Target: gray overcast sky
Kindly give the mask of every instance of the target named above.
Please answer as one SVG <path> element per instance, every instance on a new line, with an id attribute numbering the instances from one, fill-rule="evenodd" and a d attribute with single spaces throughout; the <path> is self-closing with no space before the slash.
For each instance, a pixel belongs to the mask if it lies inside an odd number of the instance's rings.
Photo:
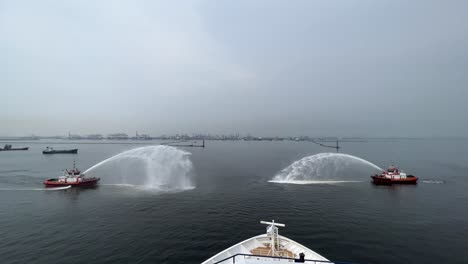
<path id="1" fill-rule="evenodd" d="M 226 133 L 236 132 L 263 135 L 416 136 L 466 136 L 468 132 L 468 15 L 468 1 L 391 0 L 387 1 L 311 1 L 115 1 L 3 1 L 0 6 L 0 135 L 64 135 L 70 131 L 77 134 L 121 132 L 132 134 L 136 130 L 154 135 L 166 133 L 197 132 Z"/>

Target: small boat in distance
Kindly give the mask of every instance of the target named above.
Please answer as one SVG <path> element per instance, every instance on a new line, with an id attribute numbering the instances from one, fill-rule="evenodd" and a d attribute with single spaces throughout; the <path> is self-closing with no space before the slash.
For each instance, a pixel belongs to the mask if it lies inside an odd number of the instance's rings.
<path id="1" fill-rule="evenodd" d="M 392 165 L 386 170 L 388 171 L 383 171 L 380 175 L 376 174 L 371 176 L 372 179 L 374 184 L 381 185 L 402 184 L 416 184 L 418 180 L 418 177 L 401 172 L 398 168 Z"/>
<path id="2" fill-rule="evenodd" d="M 27 150 L 29 149 L 29 147 L 15 148 L 13 148 L 11 144 L 6 144 L 5 143 L 4 148 L 0 148 L 0 151 L 12 151 Z"/>
<path id="3" fill-rule="evenodd" d="M 46 154 L 77 154 L 78 150 L 78 149 L 60 150 L 56 150 L 51 147 L 46 147 L 46 149 L 41 153 Z"/>
<path id="4" fill-rule="evenodd" d="M 57 178 L 46 179 L 43 183 L 47 187 L 61 187 L 65 186 L 78 187 L 86 187 L 95 186 L 99 182 L 100 178 L 92 177 L 88 178 L 83 175 L 80 170 L 75 167 L 75 161 L 73 164 L 73 168 L 69 170 L 65 170 L 64 175 Z"/>
<path id="5" fill-rule="evenodd" d="M 255 264 L 259 263 L 264 264 L 299 263 L 313 263 L 317 264 L 330 263 L 340 263 L 330 261 L 312 250 L 288 238 L 279 235 L 278 231 L 278 227 L 285 227 L 285 224 L 275 223 L 274 220 L 271 222 L 260 221 L 261 224 L 267 225 L 266 234 L 258 235 L 243 241 L 220 252 L 202 263 L 203 264 L 231 263 L 242 264 Z"/>

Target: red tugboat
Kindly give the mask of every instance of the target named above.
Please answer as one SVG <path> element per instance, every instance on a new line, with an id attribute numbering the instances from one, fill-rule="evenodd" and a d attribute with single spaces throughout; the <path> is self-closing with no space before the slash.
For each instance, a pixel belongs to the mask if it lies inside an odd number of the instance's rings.
<path id="1" fill-rule="evenodd" d="M 376 174 L 371 176 L 372 179 L 374 184 L 384 185 L 399 184 L 416 184 L 418 179 L 418 177 L 401 172 L 398 168 L 392 165 L 386 170 L 388 171 L 383 171 L 380 175 Z"/>
<path id="2" fill-rule="evenodd" d="M 57 178 L 48 179 L 43 182 L 46 187 L 61 187 L 65 186 L 80 187 L 88 187 L 96 185 L 100 179 L 95 177 L 88 178 L 83 175 L 80 170 L 75 167 L 75 161 L 72 168 L 74 169 L 69 170 L 65 170 L 65 174 Z"/>

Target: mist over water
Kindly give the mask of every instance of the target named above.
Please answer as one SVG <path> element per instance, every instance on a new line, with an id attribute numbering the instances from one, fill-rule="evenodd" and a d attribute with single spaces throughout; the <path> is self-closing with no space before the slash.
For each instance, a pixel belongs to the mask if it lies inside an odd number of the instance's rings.
<path id="1" fill-rule="evenodd" d="M 270 182 L 298 184 L 305 184 L 355 182 L 362 180 L 368 177 L 372 173 L 383 170 L 382 168 L 368 161 L 352 155 L 337 153 L 321 153 L 303 158 L 294 162 L 274 176 Z"/>
<path id="2" fill-rule="evenodd" d="M 100 177 L 104 185 L 130 186 L 134 186 L 146 189 L 169 191 L 178 191 L 192 189 L 195 187 L 193 183 L 194 168 L 190 158 L 191 153 L 169 146 L 160 146 L 150 146 L 137 148 L 126 151 L 102 161 L 91 167 L 84 172 L 85 175 Z"/>

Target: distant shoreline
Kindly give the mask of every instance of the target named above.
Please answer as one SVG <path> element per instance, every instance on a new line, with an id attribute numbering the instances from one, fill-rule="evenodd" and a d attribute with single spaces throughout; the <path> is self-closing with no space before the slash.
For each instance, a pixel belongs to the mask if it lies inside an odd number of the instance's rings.
<path id="1" fill-rule="evenodd" d="M 337 140 L 327 139 L 322 140 L 318 139 L 305 139 L 299 140 L 287 138 L 279 139 L 268 139 L 270 138 L 260 139 L 156 139 L 158 138 L 144 140 L 138 139 L 101 139 L 97 140 L 89 139 L 74 139 L 52 138 L 41 138 L 37 139 L 23 138 L 0 138 L 0 145 L 3 143 L 13 143 L 44 144 L 48 143 L 53 144 L 126 144 L 130 145 L 133 144 L 148 145 L 166 143 L 170 142 L 172 143 L 195 142 L 199 142 L 203 140 L 207 141 L 232 142 L 281 142 L 304 143 L 335 143 Z M 398 138 L 342 138 L 338 139 L 339 143 L 359 143 L 408 141 L 433 140 L 468 140 L 468 138 L 403 138 Z"/>

